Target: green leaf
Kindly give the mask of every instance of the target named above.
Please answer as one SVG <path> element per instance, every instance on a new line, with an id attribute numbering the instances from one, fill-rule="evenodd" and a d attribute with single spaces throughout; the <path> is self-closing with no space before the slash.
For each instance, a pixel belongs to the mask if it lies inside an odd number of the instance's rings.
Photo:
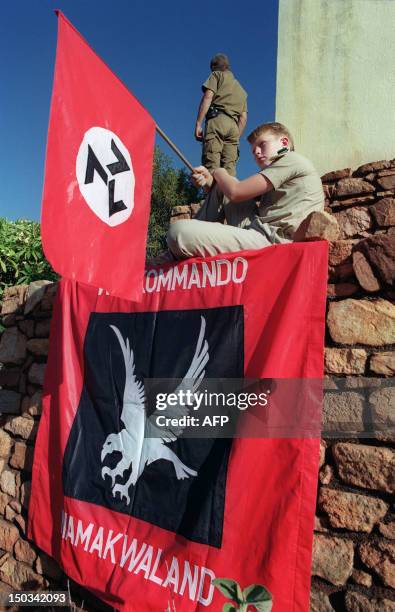
<path id="1" fill-rule="evenodd" d="M 243 597 L 246 602 L 250 603 L 272 601 L 272 596 L 268 590 L 262 585 L 258 584 L 252 584 L 244 589 L 243 593 Z"/>
<path id="2" fill-rule="evenodd" d="M 212 582 L 220 591 L 224 595 L 230 599 L 239 603 L 243 602 L 241 597 L 242 593 L 239 584 L 235 581 L 230 579 L 222 578 L 215 578 Z"/>
<path id="3" fill-rule="evenodd" d="M 272 610 L 273 602 L 271 601 L 264 601 L 260 602 L 256 602 L 250 605 L 254 606 L 257 611 L 260 612 L 269 612 Z"/>
<path id="4" fill-rule="evenodd" d="M 237 609 L 233 604 L 229 603 L 225 603 L 222 609 L 222 612 L 237 612 Z"/>

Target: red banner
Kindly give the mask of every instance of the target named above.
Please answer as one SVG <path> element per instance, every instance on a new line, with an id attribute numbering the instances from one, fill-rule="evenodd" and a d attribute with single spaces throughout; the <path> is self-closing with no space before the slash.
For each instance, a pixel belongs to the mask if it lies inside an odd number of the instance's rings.
<path id="1" fill-rule="evenodd" d="M 106 289 L 115 295 L 134 300 L 141 299 L 141 288 L 144 269 L 146 240 L 150 203 L 155 125 L 149 114 L 89 46 L 63 14 L 58 15 L 58 42 L 48 135 L 41 225 L 43 245 L 46 256 L 56 271 L 65 277 Z"/>
<path id="2" fill-rule="evenodd" d="M 170 391 L 199 390 L 204 381 L 222 378 L 322 378 L 327 264 L 326 242 L 274 246 L 261 251 L 242 252 L 153 268 L 146 272 L 143 302 L 132 303 L 68 280 L 60 283 L 52 325 L 41 422 L 36 445 L 28 532 L 37 545 L 60 562 L 67 574 L 117 609 L 139 612 L 165 610 L 171 600 L 178 612 L 221 608 L 226 599 L 210 584 L 213 577 L 235 579 L 243 588 L 252 583 L 264 584 L 273 596 L 274 612 L 308 611 L 309 607 L 310 568 L 319 454 L 319 438 L 257 439 L 186 438 L 169 428 L 156 434 L 149 416 L 160 414 L 144 381 L 166 379 L 175 381 Z"/>

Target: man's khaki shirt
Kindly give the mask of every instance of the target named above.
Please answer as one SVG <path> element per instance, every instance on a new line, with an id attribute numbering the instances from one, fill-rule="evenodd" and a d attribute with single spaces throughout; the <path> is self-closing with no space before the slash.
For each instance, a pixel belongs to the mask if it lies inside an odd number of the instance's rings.
<path id="1" fill-rule="evenodd" d="M 247 112 L 247 94 L 230 70 L 224 71 L 213 71 L 202 86 L 203 92 L 207 89 L 211 90 L 214 94 L 212 102 L 219 110 L 231 116 L 237 121 L 242 112 Z"/>

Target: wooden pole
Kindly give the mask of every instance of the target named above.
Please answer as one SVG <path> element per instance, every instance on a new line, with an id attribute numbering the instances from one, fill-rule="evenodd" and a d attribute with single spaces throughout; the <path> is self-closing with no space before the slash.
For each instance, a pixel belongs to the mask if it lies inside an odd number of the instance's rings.
<path id="1" fill-rule="evenodd" d="M 192 173 L 193 171 L 193 167 L 190 163 L 180 151 L 177 146 L 173 143 L 161 129 L 156 123 L 156 129 L 159 134 L 172 149 L 178 156 L 181 160 L 188 168 Z"/>

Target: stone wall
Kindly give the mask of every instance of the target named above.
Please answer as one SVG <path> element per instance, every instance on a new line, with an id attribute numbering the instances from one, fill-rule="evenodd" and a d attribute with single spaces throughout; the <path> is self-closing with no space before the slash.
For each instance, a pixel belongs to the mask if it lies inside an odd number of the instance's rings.
<path id="1" fill-rule="evenodd" d="M 49 342 L 49 334 L 53 300 L 56 290 L 56 284 L 45 281 L 37 281 L 29 285 L 9 288 L 4 292 L 1 311 L 3 328 L 0 337 L 0 593 L 7 593 L 13 590 L 34 590 L 38 589 L 69 590 L 76 609 L 95 610 L 112 610 L 65 576 L 57 564 L 26 538 L 27 510 L 30 490 L 34 445 L 41 413 L 41 395 Z"/>
<path id="2" fill-rule="evenodd" d="M 326 215 L 311 220 L 303 230 L 303 239 L 310 239 L 326 233 L 330 239 L 327 329 L 325 360 L 326 379 L 325 427 L 333 433 L 322 441 L 313 561 L 312 611 L 382 612 L 395 610 L 395 507 L 393 494 L 395 487 L 395 392 L 392 379 L 395 369 L 395 263 L 395 162 L 382 161 L 362 166 L 351 175 L 350 169 L 332 172 L 323 177 L 326 200 Z M 25 538 L 34 443 L 41 412 L 41 393 L 48 348 L 49 324 L 56 285 L 41 280 L 26 287 L 14 287 L 5 291 L 1 310 L 3 329 L 0 338 L 0 591 L 45 587 L 53 589 L 66 589 L 67 579 L 56 564 Z M 71 594 L 77 603 L 85 600 L 84 609 L 104 611 L 107 607 L 70 581 Z M 176 208 L 174 218 L 191 218 L 198 206 Z"/>

